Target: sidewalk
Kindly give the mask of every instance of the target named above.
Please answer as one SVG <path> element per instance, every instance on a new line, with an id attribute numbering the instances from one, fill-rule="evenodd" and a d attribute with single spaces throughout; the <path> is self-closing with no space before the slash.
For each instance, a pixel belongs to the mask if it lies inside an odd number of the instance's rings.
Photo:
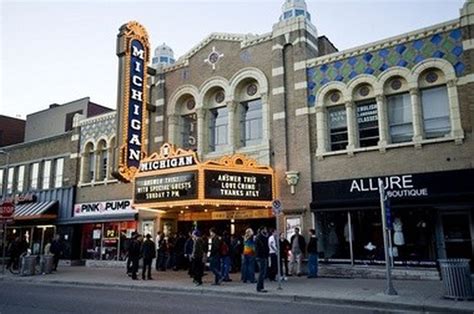
<path id="1" fill-rule="evenodd" d="M 188 293 L 223 295 L 233 297 L 246 297 L 270 299 L 292 302 L 310 302 L 328 304 L 351 305 L 384 309 L 441 312 L 474 312 L 474 301 L 457 301 L 442 299 L 442 281 L 393 281 L 399 296 L 388 296 L 383 294 L 385 284 L 385 280 L 367 279 L 336 279 L 328 278 L 308 279 L 304 277 L 289 277 L 288 282 L 282 282 L 283 290 L 277 290 L 278 283 L 266 282 L 265 287 L 269 292 L 265 294 L 260 294 L 256 292 L 255 284 L 246 284 L 239 282 L 239 274 L 232 274 L 233 282 L 226 282 L 219 286 L 211 286 L 212 274 L 208 273 L 204 278 L 204 285 L 200 287 L 195 287 L 191 280 L 184 271 L 153 272 L 154 281 L 133 281 L 125 274 L 123 269 L 76 267 L 61 267 L 57 273 L 46 275 L 39 275 L 28 277 L 22 277 L 13 275 L 8 272 L 4 276 L 0 275 L 0 280 L 5 282 L 12 281 L 22 281 L 35 283 L 62 284 L 89 286 L 114 287 Z"/>

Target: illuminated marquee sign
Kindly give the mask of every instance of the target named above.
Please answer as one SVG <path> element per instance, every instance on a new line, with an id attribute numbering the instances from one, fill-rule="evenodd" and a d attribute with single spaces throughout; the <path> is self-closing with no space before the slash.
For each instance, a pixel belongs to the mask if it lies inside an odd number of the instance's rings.
<path id="1" fill-rule="evenodd" d="M 121 66 L 122 84 L 121 89 L 122 93 L 119 126 L 123 131 L 121 141 L 119 145 L 119 155 L 118 174 L 120 178 L 125 181 L 130 181 L 138 170 L 140 165 L 140 161 L 146 152 L 145 144 L 147 136 L 146 128 L 144 126 L 147 116 L 146 106 L 147 100 L 147 66 L 149 54 L 149 49 L 148 36 L 144 27 L 136 22 L 129 22 L 121 28 L 121 33 L 124 37 L 125 51 L 124 56 L 120 55 L 124 62 Z"/>
<path id="2" fill-rule="evenodd" d="M 170 208 L 182 206 L 198 206 L 215 205 L 219 207 L 232 206 L 261 208 L 271 206 L 271 202 L 275 198 L 274 190 L 273 170 L 267 166 L 258 165 L 256 161 L 243 155 L 224 156 L 219 160 L 211 160 L 204 162 L 199 161 L 194 151 L 177 148 L 171 144 L 165 143 L 160 149 L 159 153 L 155 153 L 141 160 L 139 170 L 134 180 L 134 202 L 141 208 Z"/>
<path id="3" fill-rule="evenodd" d="M 205 170 L 205 197 L 212 199 L 233 199 L 256 200 L 263 200 L 272 201 L 272 176 L 267 174 L 242 173 L 242 172 L 223 171 Z"/>
<path id="4" fill-rule="evenodd" d="M 135 203 L 137 204 L 151 202 L 161 202 L 173 200 L 192 199 L 197 198 L 197 172 L 180 172 L 182 173 L 177 173 L 147 177 L 137 178 L 135 184 Z"/>

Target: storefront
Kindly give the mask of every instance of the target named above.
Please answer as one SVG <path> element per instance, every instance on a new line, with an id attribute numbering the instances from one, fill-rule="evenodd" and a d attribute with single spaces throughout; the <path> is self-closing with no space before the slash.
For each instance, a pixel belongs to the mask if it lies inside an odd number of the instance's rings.
<path id="1" fill-rule="evenodd" d="M 44 254 L 45 248 L 47 244 L 52 242 L 54 236 L 57 232 L 57 223 L 58 213 L 63 209 L 72 207 L 73 188 L 61 188 L 59 189 L 54 189 L 18 194 L 12 197 L 6 199 L 16 204 L 13 220 L 7 227 L 7 245 L 19 237 L 24 239 L 28 244 L 30 250 L 34 255 Z"/>
<path id="2" fill-rule="evenodd" d="M 242 155 L 227 156 L 215 161 L 199 162 L 195 152 L 178 149 L 169 144 L 164 144 L 158 153 L 153 154 L 141 162 L 139 171 L 134 180 L 134 207 L 140 210 L 140 219 L 142 219 L 142 212 L 155 215 L 158 219 L 158 229 L 170 233 L 181 232 L 185 233 L 192 229 L 197 228 L 205 232 L 211 227 L 215 227 L 220 232 L 227 231 L 231 233 L 242 233 L 245 228 L 250 227 L 257 228 L 261 225 L 274 226 L 271 210 L 271 203 L 274 197 L 273 171 L 270 167 L 258 165 L 255 161 Z"/>
<path id="3" fill-rule="evenodd" d="M 110 200 L 85 203 L 75 204 L 74 208 L 73 219 L 74 224 L 80 224 L 81 244 L 80 259 L 106 260 L 125 260 L 127 246 L 132 233 L 137 230 L 137 211 L 132 208 L 132 200 Z"/>
<path id="4" fill-rule="evenodd" d="M 404 174 L 381 177 L 390 200 L 393 226 L 391 233 L 395 265 L 435 266 L 438 258 L 466 257 L 472 259 L 474 255 L 474 225 L 473 221 L 474 199 L 474 189 L 471 181 L 474 174 L 473 169 L 451 171 L 411 174 Z M 379 196 L 377 184 L 378 177 L 370 177 L 345 180 L 313 183 L 313 196 L 312 209 L 315 214 L 319 240 L 319 247 L 322 261 L 333 263 L 376 264 L 384 263 L 382 227 Z"/>

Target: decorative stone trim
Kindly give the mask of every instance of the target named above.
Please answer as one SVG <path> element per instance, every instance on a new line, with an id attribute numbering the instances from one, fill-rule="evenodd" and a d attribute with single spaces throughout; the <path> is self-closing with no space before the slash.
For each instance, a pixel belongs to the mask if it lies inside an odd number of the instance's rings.
<path id="1" fill-rule="evenodd" d="M 309 114 L 316 113 L 316 108 L 314 107 L 302 107 L 304 108 L 299 108 L 295 110 L 295 114 L 296 116 L 305 115 Z"/>
<path id="2" fill-rule="evenodd" d="M 317 44 L 316 44 L 312 41 L 305 37 L 299 37 L 291 44 L 295 45 L 298 44 L 300 42 L 304 42 L 308 44 L 310 46 L 317 51 L 319 51 Z"/>
<path id="3" fill-rule="evenodd" d="M 286 117 L 285 112 L 277 112 L 279 113 L 274 113 L 273 115 L 273 119 L 274 121 L 282 119 L 285 119 Z"/>
<path id="4" fill-rule="evenodd" d="M 283 49 L 283 45 L 279 44 L 274 45 L 272 46 L 272 50 L 281 50 Z"/>
<path id="5" fill-rule="evenodd" d="M 307 81 L 302 81 L 304 82 L 299 82 L 295 83 L 294 88 L 295 90 L 306 89 L 307 89 Z"/>
<path id="6" fill-rule="evenodd" d="M 80 139 L 80 135 L 79 134 L 75 134 L 71 136 L 71 141 L 78 141 Z"/>
<path id="7" fill-rule="evenodd" d="M 161 116 L 156 116 L 155 118 L 155 122 L 160 122 L 164 121 L 164 116 L 163 116 L 159 115 Z"/>
<path id="8" fill-rule="evenodd" d="M 165 100 L 163 98 L 159 98 L 161 99 L 157 99 L 155 102 L 155 106 L 157 107 L 162 106 L 165 104 Z"/>
<path id="9" fill-rule="evenodd" d="M 165 80 L 161 79 L 159 80 L 157 80 L 155 84 L 155 86 L 161 85 L 165 84 Z"/>
<path id="10" fill-rule="evenodd" d="M 295 62 L 294 65 L 294 71 L 305 70 L 306 70 L 306 61 L 298 61 L 300 62 Z"/>
<path id="11" fill-rule="evenodd" d="M 281 75 L 285 74 L 284 73 L 284 67 L 279 67 L 277 68 L 273 68 L 272 71 L 272 75 L 273 77 Z"/>
<path id="12" fill-rule="evenodd" d="M 276 87 L 278 88 L 273 88 L 272 91 L 272 95 L 277 95 L 285 93 L 285 88 L 283 87 Z"/>
<path id="13" fill-rule="evenodd" d="M 163 141 L 163 136 L 158 136 L 154 137 L 154 143 L 164 142 Z"/>
<path id="14" fill-rule="evenodd" d="M 474 74 L 468 74 L 468 75 L 458 78 L 457 84 L 458 86 L 467 84 L 472 83 L 474 83 Z"/>
<path id="15" fill-rule="evenodd" d="M 75 159 L 80 158 L 80 155 L 77 153 L 73 153 L 70 155 L 70 159 Z"/>
<path id="16" fill-rule="evenodd" d="M 458 18 L 456 19 L 428 27 L 378 41 L 367 44 L 343 51 L 342 51 L 308 60 L 306 63 L 307 67 L 311 67 L 333 62 L 339 60 L 346 59 L 350 57 L 381 49 L 395 46 L 399 44 L 419 39 L 428 37 L 440 32 L 445 32 L 459 27 L 460 26 Z"/>

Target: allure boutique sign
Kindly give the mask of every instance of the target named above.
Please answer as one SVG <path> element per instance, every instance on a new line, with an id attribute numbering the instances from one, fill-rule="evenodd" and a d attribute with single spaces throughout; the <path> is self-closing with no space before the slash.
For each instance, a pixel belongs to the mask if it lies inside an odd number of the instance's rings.
<path id="1" fill-rule="evenodd" d="M 144 126 L 147 118 L 147 68 L 149 49 L 148 36 L 144 27 L 136 22 L 130 22 L 121 27 L 119 37 L 119 50 L 124 50 L 117 54 L 121 60 L 119 64 L 120 82 L 119 116 L 118 123 L 119 136 L 118 157 L 118 177 L 124 181 L 131 181 L 140 166 L 140 162 L 146 151 L 145 144 L 147 136 L 146 130 Z"/>
<path id="2" fill-rule="evenodd" d="M 435 203 L 452 199 L 461 200 L 474 196 L 474 191 L 472 188 L 472 179 L 474 175 L 474 169 L 459 170 L 438 172 L 404 174 L 376 177 L 354 178 L 354 179 L 335 181 L 313 182 L 313 198 L 312 207 L 316 208 L 367 205 L 377 205 L 379 201 L 378 180 L 382 180 L 387 196 L 395 203 L 431 202 Z"/>

